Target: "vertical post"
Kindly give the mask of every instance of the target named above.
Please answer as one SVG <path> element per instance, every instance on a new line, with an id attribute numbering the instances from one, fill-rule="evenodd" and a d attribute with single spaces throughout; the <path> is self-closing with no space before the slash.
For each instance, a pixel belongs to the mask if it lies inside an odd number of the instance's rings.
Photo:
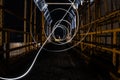
<path id="1" fill-rule="evenodd" d="M 43 26 L 42 21 L 42 11 L 40 14 L 40 21 L 41 21 L 39 25 L 40 29 L 39 31 L 41 32 L 39 34 L 41 35 L 38 35 L 39 37 L 38 36 L 39 42 L 42 46 L 42 24 Z"/>
<path id="2" fill-rule="evenodd" d="M 27 15 L 27 0 L 24 0 L 24 33 L 25 31 L 26 33 L 27 21 L 26 22 Z M 25 33 L 24 34 L 24 45 L 26 45 L 26 40 L 27 36 L 26 38 L 27 34 Z M 26 51 L 27 51 L 26 47 L 25 50 Z"/>
<path id="3" fill-rule="evenodd" d="M 5 40 L 6 48 L 5 52 L 6 50 L 5 54 L 6 62 L 9 63 L 10 53 L 9 54 L 10 42 L 9 43 L 10 36 L 10 32 L 5 32 Z"/>
<path id="4" fill-rule="evenodd" d="M 96 37 L 97 33 L 96 26 L 97 23 L 95 21 L 94 26 L 94 32 L 96 32 L 96 34 L 94 34 L 94 41 L 95 43 L 97 38 Z M 96 0 L 95 0 L 94 5 L 94 20 L 96 20 Z M 95 52 L 97 45 L 94 49 L 94 53 Z"/>
<path id="5" fill-rule="evenodd" d="M 100 8 L 101 4 L 101 1 L 99 0 L 98 5 L 98 9 L 99 7 L 98 12 L 99 13 L 98 15 L 99 19 L 101 16 L 101 8 L 100 10 L 101 6 Z"/>
<path id="6" fill-rule="evenodd" d="M 37 39 L 36 38 L 37 37 L 37 34 L 36 34 L 36 7 L 34 8 L 35 9 L 34 11 L 34 37 L 37 43 Z M 37 47 L 37 46 L 34 46 Z M 36 45 L 36 44 L 35 44 Z"/>
<path id="7" fill-rule="evenodd" d="M 32 42 L 32 34 L 33 36 L 32 29 L 32 18 L 33 6 L 33 0 L 31 0 L 30 11 L 30 45 Z M 32 49 L 31 45 L 30 48 L 31 49 Z"/>
<path id="8" fill-rule="evenodd" d="M 2 7 L 0 9 L 0 28 L 4 27 L 3 26 L 3 11 Z M 2 46 L 2 31 L 0 31 L 0 46 Z M 2 6 L 3 6 L 3 0 L 0 0 L 0 6 Z"/>
<path id="9" fill-rule="evenodd" d="M 95 21 L 96 17 L 96 0 L 95 0 L 94 5 L 94 13 L 93 11 L 94 15 L 95 16 L 93 16 Z"/>
<path id="10" fill-rule="evenodd" d="M 92 49 L 93 51 L 92 46 L 93 38 L 93 34 L 91 34 L 90 37 L 91 46 L 90 47 L 91 49 L 90 54 L 91 56 L 93 52 Z"/>
<path id="11" fill-rule="evenodd" d="M 88 7 L 88 23 L 90 23 L 90 4 L 90 0 L 89 0 Z M 90 25 L 92 24 L 88 24 Z M 89 27 L 90 27 L 91 26 L 89 26 Z"/>
<path id="12" fill-rule="evenodd" d="M 44 28 L 44 14 L 42 12 L 42 36 L 41 34 L 42 41 L 42 45 L 44 41 L 45 36 L 44 38 L 44 30 L 43 32 Z"/>
<path id="13" fill-rule="evenodd" d="M 113 65 L 116 66 L 116 54 L 115 50 L 117 49 L 113 48 Z M 116 32 L 113 32 L 113 45 L 116 45 Z"/>
<path id="14" fill-rule="evenodd" d="M 104 0 L 104 1 L 105 13 L 109 12 L 108 11 L 108 7 L 107 0 Z"/>
<path id="15" fill-rule="evenodd" d="M 30 34 L 28 32 L 27 35 L 27 45 L 30 45 L 29 44 L 30 38 Z M 27 49 L 28 47 L 28 51 L 30 51 L 30 47 L 28 46 Z"/>

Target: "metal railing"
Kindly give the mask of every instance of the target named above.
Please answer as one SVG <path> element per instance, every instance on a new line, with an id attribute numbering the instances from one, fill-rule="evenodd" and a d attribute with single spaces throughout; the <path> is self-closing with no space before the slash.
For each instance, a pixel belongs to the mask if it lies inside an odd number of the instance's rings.
<path id="1" fill-rule="evenodd" d="M 74 40 L 73 44 L 79 43 L 78 42 L 79 40 L 87 34 L 87 36 L 85 38 L 80 44 L 81 45 L 79 45 L 82 51 L 85 52 L 83 51 L 88 51 L 87 56 L 90 58 L 90 56 L 88 55 L 96 54 L 94 55 L 99 55 L 99 53 L 95 53 L 96 52 L 93 50 L 98 50 L 102 52 L 103 50 L 103 57 L 104 55 L 105 54 L 107 54 L 111 56 L 112 58 L 111 62 L 115 67 L 117 71 L 117 73 L 120 73 L 120 62 L 119 64 L 120 60 L 120 9 L 113 9 L 112 7 L 111 11 L 106 10 L 111 6 L 108 6 L 107 0 L 103 1 L 103 3 L 103 4 L 102 4 L 98 3 L 102 0 L 95 0 L 93 4 L 92 5 L 88 4 L 87 3 L 87 8 L 83 11 L 81 11 L 81 9 L 80 10 L 81 12 L 79 13 L 81 14 L 85 13 L 86 15 L 83 17 L 82 22 L 83 20 L 83 25 L 81 26 L 80 27 L 79 31 L 83 31 L 78 33 L 77 34 Z M 103 5 L 104 4 L 105 10 L 99 6 L 102 6 Z M 104 15 L 102 15 L 102 10 L 106 11 L 105 12 Z M 85 32 L 89 29 L 87 28 L 90 28 L 90 31 L 87 33 Z M 112 3 L 115 0 L 111 0 Z M 117 6 L 119 5 L 115 5 L 113 6 Z M 108 53 L 104 53 L 104 52 L 108 52 Z M 111 54 L 108 54 L 111 53 L 112 53 L 112 57 Z M 107 58 L 106 56 L 105 58 Z M 97 5 L 98 4 L 100 5 Z"/>

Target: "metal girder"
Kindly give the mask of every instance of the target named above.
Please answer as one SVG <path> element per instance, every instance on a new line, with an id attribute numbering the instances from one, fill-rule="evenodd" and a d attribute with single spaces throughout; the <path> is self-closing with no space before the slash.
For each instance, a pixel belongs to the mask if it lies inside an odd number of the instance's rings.
<path id="1" fill-rule="evenodd" d="M 97 46 L 97 47 L 98 48 L 112 52 L 113 52 L 115 51 L 113 49 L 105 47 Z M 83 44 L 91 47 L 92 45 L 92 47 L 96 47 L 96 46 L 95 44 L 87 43 L 82 42 L 79 44 Z M 115 50 L 116 53 L 119 54 L 120 54 L 120 50 Z"/>
<path id="2" fill-rule="evenodd" d="M 36 5 L 39 9 L 42 13 L 43 12 L 45 19 L 47 23 L 46 24 L 50 26 L 52 22 L 52 19 L 50 13 L 48 9 L 48 4 L 44 1 L 46 0 L 34 0 L 34 1 Z"/>
<path id="3" fill-rule="evenodd" d="M 120 31 L 120 10 L 116 8 L 113 9 L 112 7 L 118 6 L 120 5 L 117 5 L 117 1 L 111 0 L 93 0 L 95 1 L 91 4 L 89 3 L 85 5 L 84 3 L 82 7 L 80 8 L 85 10 L 79 10 L 81 11 L 80 16 L 81 14 L 81 19 L 83 23 L 83 25 L 81 25 L 79 29 L 81 32 L 81 34 L 79 33 L 78 32 L 73 42 L 74 43 L 78 43 L 81 39 L 83 37 L 85 36 L 85 39 L 80 43 L 80 47 L 83 52 L 89 48 L 90 48 L 89 51 L 88 55 L 90 58 L 91 52 L 93 55 L 97 55 L 99 54 L 95 52 L 95 50 L 106 51 L 106 54 L 112 56 L 111 61 L 116 68 L 117 72 L 120 73 L 120 47 L 119 49 L 120 43 L 119 44 L 120 39 L 120 35 L 119 37 Z M 88 29 L 86 28 L 90 28 L 90 31 L 87 32 Z M 115 5 L 114 6 L 112 2 L 114 2 Z M 78 37 L 79 34 L 81 38 L 79 38 Z M 91 0 L 87 0 L 85 1 L 89 1 Z M 88 6 L 87 8 L 85 7 L 87 6 Z M 103 55 L 104 57 L 104 52 Z"/>
<path id="4" fill-rule="evenodd" d="M 46 3 L 49 5 L 72 5 L 72 3 L 54 3 L 50 2 L 52 3 Z"/>

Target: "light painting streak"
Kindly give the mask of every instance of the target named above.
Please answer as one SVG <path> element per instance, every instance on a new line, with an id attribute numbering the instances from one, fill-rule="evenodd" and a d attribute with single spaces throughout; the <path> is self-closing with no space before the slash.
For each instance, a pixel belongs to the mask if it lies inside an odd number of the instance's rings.
<path id="1" fill-rule="evenodd" d="M 32 63 L 25 73 L 20 76 L 12 78 L 8 78 L 2 77 L 0 75 L 0 79 L 5 80 L 16 80 L 20 79 L 24 77 L 30 72 L 34 65 L 40 53 L 44 46 L 50 38 L 51 36 L 54 32 L 57 27 L 62 21 L 68 13 L 72 6 L 73 5 L 71 5 L 68 10 L 64 15 L 60 21 L 57 25 L 53 25 L 56 26 L 52 31 L 51 33 L 47 38 L 43 44 L 40 48 L 35 57 Z"/>

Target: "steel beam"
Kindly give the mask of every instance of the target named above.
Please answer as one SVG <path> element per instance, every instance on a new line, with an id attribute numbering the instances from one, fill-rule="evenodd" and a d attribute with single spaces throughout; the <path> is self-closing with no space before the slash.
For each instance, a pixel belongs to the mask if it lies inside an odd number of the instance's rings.
<path id="1" fill-rule="evenodd" d="M 101 48 L 100 49 L 112 52 L 113 52 L 115 51 L 113 49 L 105 47 L 97 46 L 97 48 Z M 83 44 L 86 45 L 90 47 L 93 46 L 91 47 L 96 47 L 96 45 L 94 44 L 82 42 L 79 44 Z M 115 52 L 118 54 L 120 54 L 120 50 L 116 50 Z"/>
<path id="2" fill-rule="evenodd" d="M 72 5 L 72 3 L 46 3 L 49 5 Z"/>

